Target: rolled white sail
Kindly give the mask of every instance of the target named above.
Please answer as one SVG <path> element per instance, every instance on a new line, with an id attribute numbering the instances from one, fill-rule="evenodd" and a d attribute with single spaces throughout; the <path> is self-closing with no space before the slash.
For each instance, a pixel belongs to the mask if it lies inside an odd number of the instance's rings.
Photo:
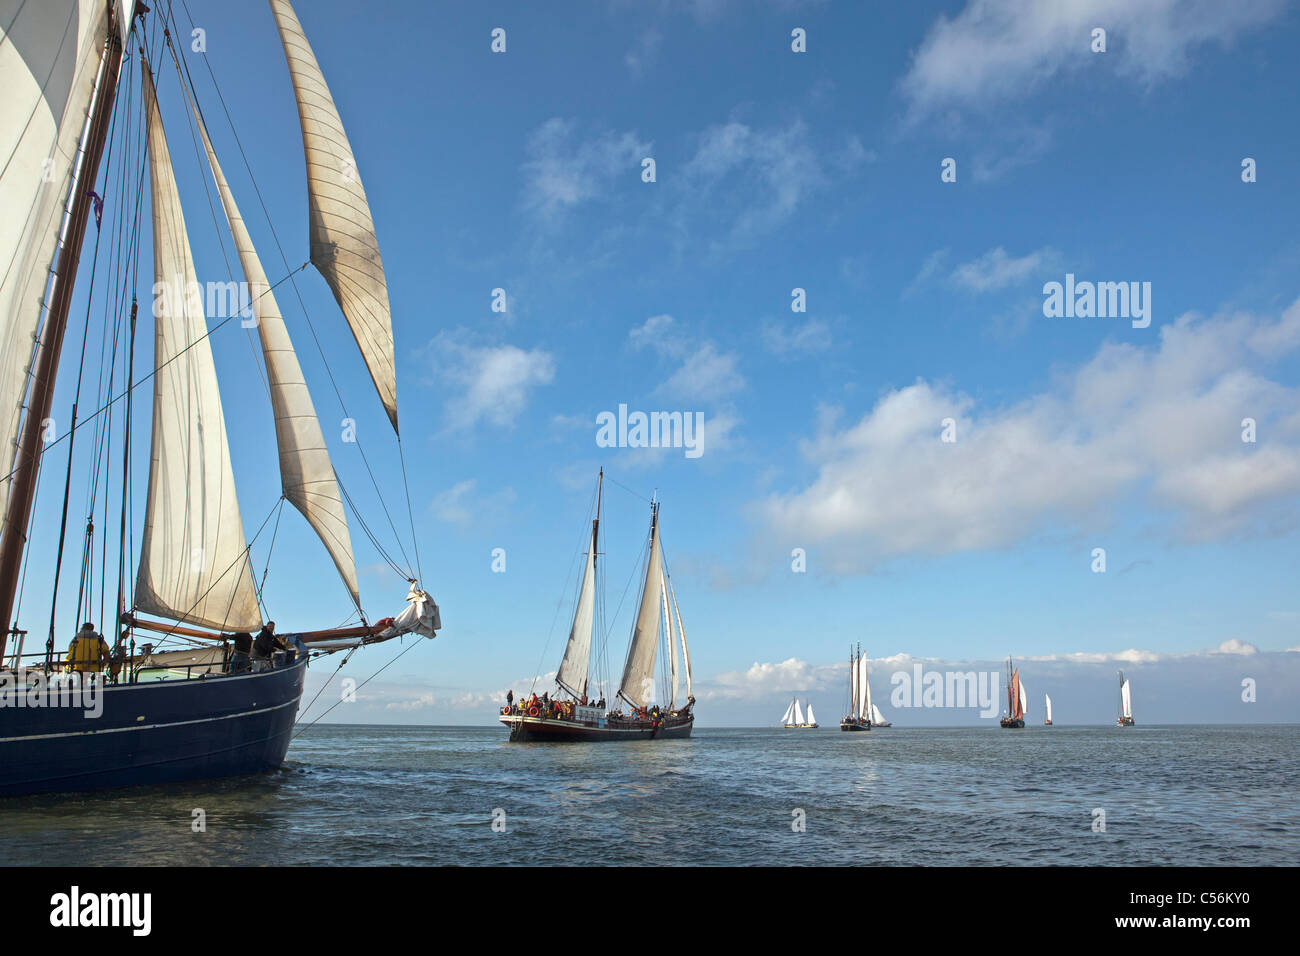
<path id="1" fill-rule="evenodd" d="M 660 616 L 661 560 L 656 511 L 652 518 L 650 545 L 646 576 L 639 609 L 620 687 L 620 694 L 635 706 L 643 708 L 653 696 L 653 672 L 659 640 Z"/>
<path id="2" fill-rule="evenodd" d="M 395 387 L 394 346 L 386 281 L 372 218 L 350 143 L 314 53 L 288 0 L 270 0 L 295 92 L 306 159 L 310 216 L 310 258 L 330 287 L 349 324 L 395 431 L 398 427 Z"/>
<path id="3" fill-rule="evenodd" d="M 693 697 L 692 676 L 688 645 L 679 609 L 675 597 L 675 591 L 670 578 L 668 584 L 669 593 L 675 617 L 682 650 L 682 657 L 686 680 L 686 686 L 688 698 Z"/>
<path id="4" fill-rule="evenodd" d="M 678 690 L 678 671 L 676 654 L 675 637 L 673 629 L 673 621 L 668 602 L 668 590 L 665 576 L 661 569 L 661 612 L 664 618 L 667 647 L 669 652 L 670 674 L 670 708 L 675 707 L 676 697 Z"/>
<path id="5" fill-rule="evenodd" d="M 811 702 L 809 701 L 807 711 L 807 723 L 812 724 L 817 723 Z"/>
<path id="6" fill-rule="evenodd" d="M 44 305 L 43 298 L 54 262 L 80 139 L 83 132 L 108 31 L 109 6 L 96 0 L 43 0 L 39 2 L 0 0 L 0 179 L 0 351 L 0 515 L 5 512 L 12 481 L 5 478 L 14 468 L 21 413 L 28 388 L 30 365 Z"/>
<path id="7" fill-rule="evenodd" d="M 557 681 L 578 695 L 584 693 L 588 674 L 594 615 L 595 589 L 595 560 L 596 544 L 593 529 L 593 537 L 587 552 L 585 568 L 568 642 L 557 676 Z"/>
<path id="8" fill-rule="evenodd" d="M 303 514 L 326 548 L 357 607 L 360 603 L 355 564 L 344 506 L 316 412 L 285 323 L 265 273 L 216 156 L 203 121 L 190 102 L 244 274 L 266 366 L 278 448 L 282 491 L 286 499 Z"/>
<path id="9" fill-rule="evenodd" d="M 155 279 L 155 363 L 151 466 L 135 599 L 137 609 L 187 623 L 228 631 L 250 631 L 259 628 L 261 620 L 237 499 L 218 384 L 188 237 L 150 73 L 145 67 L 142 78 L 148 130 L 148 155 L 151 185 Z"/>
<path id="10" fill-rule="evenodd" d="M 801 724 L 805 723 L 802 709 L 797 699 L 794 701 L 794 724 Z"/>

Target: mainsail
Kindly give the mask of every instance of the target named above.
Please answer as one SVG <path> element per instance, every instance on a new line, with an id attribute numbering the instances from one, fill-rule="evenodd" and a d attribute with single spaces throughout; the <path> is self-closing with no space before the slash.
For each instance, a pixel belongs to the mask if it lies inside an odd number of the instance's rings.
<path id="1" fill-rule="evenodd" d="M 145 520 L 135 598 L 136 608 L 188 623 L 229 631 L 256 630 L 261 620 L 234 483 L 221 400 L 189 241 L 150 73 L 147 66 L 141 70 L 148 129 L 148 153 L 151 184 L 155 278 L 155 361 L 152 446 Z"/>
<path id="2" fill-rule="evenodd" d="M 668 578 L 668 585 L 669 594 L 676 622 L 681 645 L 683 665 L 685 673 L 688 699 L 693 700 L 692 676 L 688 645 L 679 609 L 676 600 L 671 578 Z"/>
<path id="3" fill-rule="evenodd" d="M 1052 720 L 1052 703 L 1050 695 L 1045 695 L 1045 715 L 1046 722 L 1050 723 Z"/>
<path id="4" fill-rule="evenodd" d="M 1008 686 L 1008 712 L 1010 717 L 1014 719 L 1023 717 L 1023 699 L 1020 687 L 1019 670 L 1015 669 Z"/>
<path id="5" fill-rule="evenodd" d="M 620 695 L 635 707 L 645 707 L 653 695 L 653 672 L 659 639 L 661 607 L 660 592 L 662 586 L 660 549 L 657 522 L 658 509 L 657 504 L 652 513 L 649 554 L 647 561 L 647 569 L 640 605 L 620 687 Z"/>
<path id="6" fill-rule="evenodd" d="M 1025 685 L 1022 680 L 1019 684 L 1019 711 L 1017 716 L 1023 718 L 1027 717 L 1027 703 L 1028 699 L 1027 690 Z"/>
<path id="7" fill-rule="evenodd" d="M 386 281 L 372 218 L 350 143 L 314 53 L 288 0 L 270 0 L 295 92 L 306 159 L 310 216 L 310 258 L 330 287 L 349 324 L 395 431 L 398 427 L 393 336 Z"/>
<path id="8" fill-rule="evenodd" d="M 576 695 L 585 693 L 589 664 L 594 615 L 595 595 L 595 567 L 597 523 L 593 521 L 593 530 L 586 557 L 585 568 L 568 642 L 557 676 L 557 682 Z"/>
<path id="9" fill-rule="evenodd" d="M 1121 700 L 1122 716 L 1127 719 L 1132 719 L 1132 707 L 1130 683 L 1127 679 L 1124 679 L 1121 671 L 1121 688 L 1120 692 Z"/>
<path id="10" fill-rule="evenodd" d="M 872 705 L 869 682 L 869 672 L 867 660 L 863 655 L 858 658 L 859 674 L 859 695 L 856 713 L 863 719 L 868 719 L 871 712 Z"/>
<path id="11" fill-rule="evenodd" d="M 794 724 L 802 724 L 805 722 L 801 707 L 797 699 L 794 701 Z"/>
<path id="12" fill-rule="evenodd" d="M 0 270 L 0 512 L 5 513 L 14 465 L 19 426 L 47 284 L 56 254 L 78 148 L 108 32 L 109 4 L 87 0 L 44 0 L 40 3 L 3 0 L 0 4 L 0 154 Z"/>
<path id="13" fill-rule="evenodd" d="M 244 273 L 266 366 L 278 447 L 282 491 L 286 499 L 301 512 L 326 547 L 355 604 L 360 605 L 355 565 L 344 507 L 320 424 L 300 365 L 283 318 L 249 234 L 221 168 L 201 116 L 192 100 L 191 105 Z"/>
<path id="14" fill-rule="evenodd" d="M 679 685 L 675 638 L 673 626 L 673 619 L 669 606 L 669 598 L 666 577 L 663 572 L 661 562 L 661 612 L 664 619 L 670 667 L 670 709 L 675 708 L 678 689 Z"/>
<path id="15" fill-rule="evenodd" d="M 807 711 L 807 724 L 815 724 L 816 720 L 811 702 L 809 701 Z"/>

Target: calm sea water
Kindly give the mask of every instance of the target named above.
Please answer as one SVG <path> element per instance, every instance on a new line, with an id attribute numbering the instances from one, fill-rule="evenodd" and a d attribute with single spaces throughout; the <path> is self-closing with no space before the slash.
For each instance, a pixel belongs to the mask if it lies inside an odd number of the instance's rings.
<path id="1" fill-rule="evenodd" d="M 282 771 L 240 780 L 0 801 L 0 862 L 7 864 L 298 865 L 421 864 L 650 864 L 799 865 L 953 864 L 1254 865 L 1300 864 L 1300 728 L 1290 726 L 1030 727 L 1023 730 L 890 728 L 862 734 L 764 729 L 698 729 L 692 740 L 602 745 L 509 744 L 502 728 L 314 726 L 296 740 Z M 206 832 L 192 831 L 193 810 L 206 812 Z M 1105 832 L 1093 832 L 1094 807 L 1105 811 Z M 504 810 L 504 832 L 493 831 L 493 813 Z M 802 815 L 804 832 L 791 828 Z"/>

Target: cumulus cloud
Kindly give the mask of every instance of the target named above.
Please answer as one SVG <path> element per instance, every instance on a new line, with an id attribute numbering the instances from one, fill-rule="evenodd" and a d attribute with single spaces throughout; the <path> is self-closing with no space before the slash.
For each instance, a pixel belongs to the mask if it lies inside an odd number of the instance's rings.
<path id="1" fill-rule="evenodd" d="M 512 427 L 523 411 L 534 388 L 552 383 L 555 373 L 554 359 L 549 352 L 539 349 L 525 350 L 513 345 L 477 346 L 470 343 L 462 333 L 442 332 L 430 342 L 427 350 L 437 369 L 437 375 L 458 388 L 461 392 L 446 408 L 449 427 L 453 429 L 468 429 L 484 421 L 497 426 Z"/>
<path id="2" fill-rule="evenodd" d="M 1142 0 L 1074 0 L 1068 3 L 1044 3 L 1037 0 L 970 0 L 955 17 L 939 16 L 916 51 L 900 88 L 915 118 L 944 109 L 983 107 L 1020 97 L 1060 75 L 1086 69 L 1109 69 L 1146 86 L 1184 73 L 1195 50 L 1209 44 L 1229 45 L 1242 33 L 1275 19 L 1285 7 L 1285 0 Z M 1098 26 L 1107 29 L 1107 51 L 1103 56 L 1090 53 L 1091 31 Z"/>
<path id="3" fill-rule="evenodd" d="M 586 140 L 575 142 L 576 122 L 560 118 L 552 118 L 544 123 L 530 137 L 527 147 L 528 158 L 523 165 L 526 207 L 548 219 L 553 219 L 581 203 L 604 197 L 614 182 L 622 178 L 639 183 L 641 158 L 652 155 L 652 144 L 639 139 L 635 132 L 606 132 Z"/>
<path id="4" fill-rule="evenodd" d="M 1003 247 L 999 246 L 970 261 L 956 267 L 950 277 L 955 284 L 972 292 L 980 293 L 1000 290 L 1009 286 L 1023 283 L 1054 264 L 1057 256 L 1054 251 L 1046 247 L 1019 257 L 1009 256 Z"/>
<path id="5" fill-rule="evenodd" d="M 779 357 L 791 357 L 815 354 L 828 350 L 832 344 L 832 338 L 828 324 L 822 320 L 810 318 L 802 322 L 795 322 L 787 324 L 773 321 L 765 322 L 762 328 L 762 340 L 766 350 Z"/>
<path id="6" fill-rule="evenodd" d="M 816 475 L 805 488 L 770 495 L 759 507 L 770 528 L 805 547 L 821 546 L 833 570 L 856 573 L 903 555 L 938 555 L 1011 546 L 1043 530 L 1079 530 L 1103 525 L 1132 494 L 1146 498 L 1152 520 L 1168 521 L 1170 533 L 1194 541 L 1270 530 L 1281 511 L 1292 512 L 1300 486 L 1300 440 L 1280 426 L 1300 403 L 1300 391 L 1264 377 L 1270 361 L 1298 344 L 1299 300 L 1276 321 L 1240 313 L 1205 319 L 1190 313 L 1161 328 L 1158 347 L 1110 342 L 1080 368 L 1059 373 L 1050 388 L 1009 406 L 989 406 L 947 386 L 923 381 L 889 391 L 857 422 L 841 428 L 833 411 L 823 410 L 817 436 L 803 446 Z M 1241 441 L 1242 419 L 1255 418 L 1263 438 L 1254 444 Z M 956 442 L 940 441 L 943 420 L 955 421 Z"/>

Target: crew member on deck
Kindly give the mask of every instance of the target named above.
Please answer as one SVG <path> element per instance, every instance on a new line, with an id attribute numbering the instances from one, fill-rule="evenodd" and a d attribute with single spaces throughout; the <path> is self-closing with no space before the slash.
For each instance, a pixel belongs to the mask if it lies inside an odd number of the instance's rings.
<path id="1" fill-rule="evenodd" d="M 230 660 L 229 669 L 231 673 L 241 673 L 250 670 L 250 654 L 253 644 L 253 636 L 247 632 L 237 632 L 232 635 L 234 646 L 234 650 Z"/>
<path id="2" fill-rule="evenodd" d="M 96 631 L 92 622 L 86 622 L 71 642 L 66 660 L 67 670 L 85 673 L 97 673 L 101 671 L 104 662 L 109 656 L 109 648 L 103 636 Z"/>
<path id="3" fill-rule="evenodd" d="M 270 659 L 274 650 L 287 650 L 286 646 L 274 633 L 275 621 L 268 621 L 253 642 L 252 659 L 254 672 L 270 669 Z"/>

